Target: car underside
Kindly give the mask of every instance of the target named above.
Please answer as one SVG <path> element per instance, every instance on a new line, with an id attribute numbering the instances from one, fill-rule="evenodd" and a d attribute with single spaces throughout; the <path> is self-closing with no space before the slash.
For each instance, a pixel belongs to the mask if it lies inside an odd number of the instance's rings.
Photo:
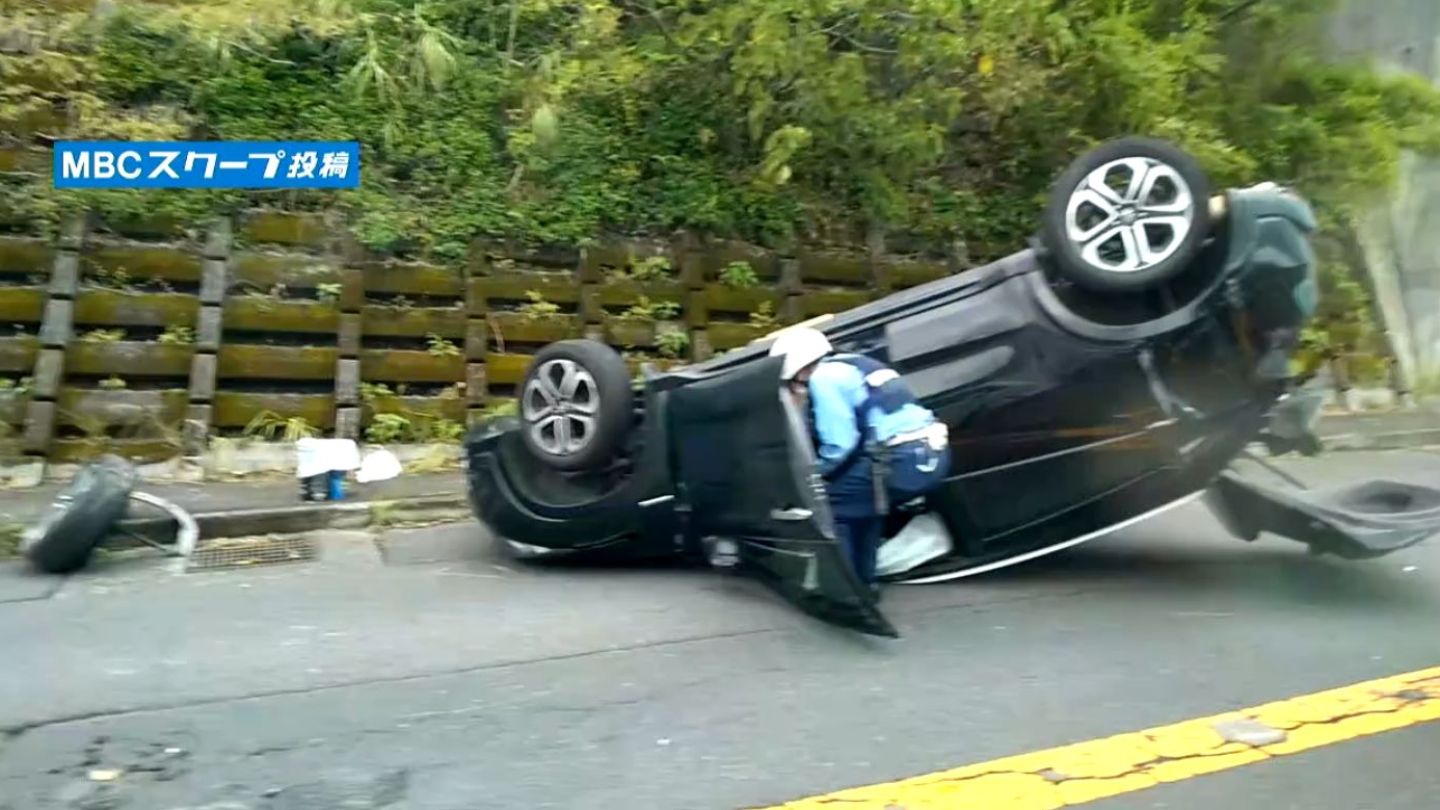
<path id="1" fill-rule="evenodd" d="M 953 468 L 945 483 L 921 502 L 898 505 L 886 534 L 896 546 L 911 542 L 916 515 L 927 515 L 927 539 L 886 572 L 891 581 L 933 582 L 971 575 L 1066 548 L 1203 495 L 1234 533 L 1248 540 L 1263 530 L 1283 533 L 1318 550 L 1359 558 L 1417 542 L 1440 527 L 1440 497 L 1426 490 L 1378 489 L 1365 495 L 1282 493 L 1235 477 L 1226 468 L 1256 440 L 1302 437 L 1313 410 L 1295 390 L 1288 361 L 1315 303 L 1313 216 L 1298 196 L 1272 186 L 1230 191 L 1205 208 L 1193 199 L 1205 183 L 1180 167 L 1174 182 L 1186 186 L 1192 224 L 1175 225 L 1168 246 L 1179 251 L 1181 234 L 1194 248 L 1149 282 L 1095 280 L 1097 266 L 1118 276 L 1157 268 L 1125 257 L 1146 234 L 1126 219 L 1096 178 L 1142 159 L 1111 152 L 1080 161 L 1056 187 L 1069 195 L 1053 206 L 1073 234 L 1132 234 L 1108 246 L 1064 246 L 1049 226 L 1030 248 L 999 261 L 887 297 L 816 323 L 838 350 L 868 355 L 900 371 L 916 396 L 950 428 Z M 555 345 L 537 355 L 522 395 L 521 414 L 478 426 L 467 441 L 471 497 L 476 513 L 513 552 L 530 558 L 686 556 L 712 560 L 715 537 L 734 540 L 741 566 L 814 615 L 872 634 L 896 634 L 839 552 L 804 413 L 779 393 L 779 369 L 765 340 L 692 366 L 617 384 L 607 348 L 577 340 Z M 1153 205 L 1171 223 L 1179 196 Z M 1089 199 L 1101 210 L 1097 226 L 1080 216 Z"/>

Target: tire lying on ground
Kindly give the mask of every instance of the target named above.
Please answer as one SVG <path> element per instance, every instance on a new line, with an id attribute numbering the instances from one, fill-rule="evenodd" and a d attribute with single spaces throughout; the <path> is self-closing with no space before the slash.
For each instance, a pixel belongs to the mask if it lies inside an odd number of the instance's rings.
<path id="1" fill-rule="evenodd" d="M 1147 138 L 1129 137 L 1109 142 L 1075 159 L 1052 187 L 1042 222 L 1041 241 L 1058 276 L 1097 293 L 1124 293 L 1156 288 L 1183 272 L 1199 255 L 1210 230 L 1210 181 L 1194 158 L 1171 144 Z"/>
<path id="2" fill-rule="evenodd" d="M 104 540 L 112 526 L 125 516 L 131 492 L 138 480 L 137 470 L 127 461 L 115 456 L 106 456 L 82 468 L 73 481 L 60 493 L 39 522 L 26 530 L 21 552 L 37 569 L 49 573 L 68 573 L 84 566 L 97 546 Z"/>
<path id="3" fill-rule="evenodd" d="M 535 356 L 521 385 L 519 414 L 522 424 L 521 435 L 526 447 L 547 465 L 562 471 L 580 471 L 596 469 L 612 460 L 626 438 L 632 424 L 633 396 L 629 371 L 620 355 L 610 347 L 592 340 L 567 340 L 548 345 Z"/>

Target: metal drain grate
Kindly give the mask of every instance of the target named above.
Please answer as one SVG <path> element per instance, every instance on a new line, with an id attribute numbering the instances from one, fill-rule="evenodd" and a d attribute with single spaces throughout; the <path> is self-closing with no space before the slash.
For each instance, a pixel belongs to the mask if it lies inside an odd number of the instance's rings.
<path id="1" fill-rule="evenodd" d="M 311 561 L 317 557 L 317 548 L 309 538 L 297 535 L 216 540 L 205 543 L 191 555 L 187 567 L 188 571 L 228 569 Z"/>

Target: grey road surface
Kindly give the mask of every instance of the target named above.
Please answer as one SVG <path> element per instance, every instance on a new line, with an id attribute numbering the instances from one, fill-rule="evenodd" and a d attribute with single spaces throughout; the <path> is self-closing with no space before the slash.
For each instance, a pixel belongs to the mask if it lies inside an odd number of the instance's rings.
<path id="1" fill-rule="evenodd" d="M 883 606 L 905 636 L 894 642 L 859 637 L 809 620 L 750 582 L 696 570 L 545 570 L 513 563 L 491 549 L 473 523 L 395 533 L 380 552 L 366 535 L 330 533 L 320 563 L 243 571 L 179 574 L 168 563 L 141 556 L 111 562 L 59 584 L 6 571 L 0 581 L 0 803 L 3 810 L 321 810 L 374 807 L 431 810 L 507 808 L 730 808 L 758 806 L 1209 714 L 1440 664 L 1440 540 L 1367 564 L 1312 558 L 1301 546 L 1271 537 L 1250 545 L 1228 538 L 1198 503 L 1054 557 L 961 583 L 891 589 Z M 1095 808 L 1431 808 L 1440 792 L 1440 724 L 1431 724 L 1107 800 Z M 1362 474 L 1440 484 L 1440 454 L 1418 452 L 1352 453 L 1287 464 L 1321 483 Z"/>

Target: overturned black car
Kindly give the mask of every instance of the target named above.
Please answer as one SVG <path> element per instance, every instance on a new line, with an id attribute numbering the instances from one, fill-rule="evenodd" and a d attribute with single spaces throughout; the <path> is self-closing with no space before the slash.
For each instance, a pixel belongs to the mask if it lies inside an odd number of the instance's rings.
<path id="1" fill-rule="evenodd" d="M 915 393 L 949 426 L 954 462 L 950 478 L 923 503 L 898 506 L 891 537 L 916 513 L 944 526 L 945 544 L 887 571 L 892 582 L 938 582 L 1014 564 L 1083 542 L 1201 496 L 1231 531 L 1246 541 L 1268 530 L 1342 557 L 1374 557 L 1420 541 L 1440 529 L 1440 491 L 1378 481 L 1333 492 L 1280 490 L 1244 479 L 1226 468 L 1255 441 L 1283 450 L 1313 448 L 1313 403 L 1296 391 L 1289 364 L 1301 328 L 1316 308 L 1312 212 L 1297 195 L 1269 184 L 1212 196 L 1206 176 L 1188 155 L 1164 143 L 1132 137 L 1104 145 L 1075 161 L 1057 182 L 1032 247 L 993 263 L 814 322 L 840 350 L 869 355 L 900 370 Z M 739 565 L 815 616 L 868 633 L 893 637 L 894 631 L 837 547 L 804 416 L 779 391 L 779 359 L 767 357 L 769 338 L 712 360 L 633 382 L 619 355 L 600 343 L 565 340 L 538 353 L 521 388 L 520 414 L 477 426 L 467 440 L 470 497 L 477 515 L 511 551 L 525 558 L 689 555 L 704 560 L 716 537 L 738 540 Z"/>

